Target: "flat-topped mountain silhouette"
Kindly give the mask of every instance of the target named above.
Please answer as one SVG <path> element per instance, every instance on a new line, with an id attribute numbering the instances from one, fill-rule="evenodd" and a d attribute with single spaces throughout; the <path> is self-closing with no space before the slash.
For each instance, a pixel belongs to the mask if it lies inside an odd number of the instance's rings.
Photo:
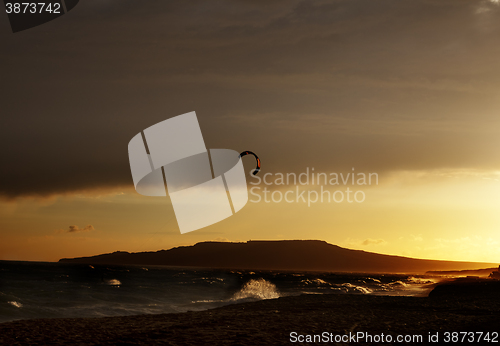
<path id="1" fill-rule="evenodd" d="M 456 270 L 477 269 L 498 265 L 491 263 L 465 262 L 430 260 L 426 260 L 380 254 L 343 248 L 323 241 L 315 240 L 284 240 L 282 241 L 251 241 L 239 243 L 221 242 L 203 242 L 190 246 L 186 246 L 153 252 L 141 252 L 137 253 L 119 252 L 94 256 L 69 259 L 62 259 L 58 262 L 95 264 L 144 265 L 160 265 L 259 270 L 329 271 L 334 272 L 383 273 L 424 273 L 431 270 Z"/>

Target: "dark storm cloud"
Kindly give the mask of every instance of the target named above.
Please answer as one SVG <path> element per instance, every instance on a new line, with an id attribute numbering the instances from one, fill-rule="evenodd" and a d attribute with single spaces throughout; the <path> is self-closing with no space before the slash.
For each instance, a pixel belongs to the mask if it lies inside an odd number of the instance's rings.
<path id="1" fill-rule="evenodd" d="M 397 1 L 262 1 L 102 1 L 86 0 L 67 15 L 37 28 L 13 35 L 8 29 L 6 18 L 0 18 L 0 74 L 2 127 L 0 161 L 0 194 L 9 197 L 24 195 L 44 195 L 84 189 L 131 185 L 126 143 L 139 131 L 164 119 L 193 110 L 197 112 L 207 146 L 256 151 L 263 160 L 263 171 L 301 171 L 307 166 L 336 171 L 352 168 L 376 171 L 464 167 L 500 168 L 497 154 L 500 100 L 500 7 L 489 1 Z"/>

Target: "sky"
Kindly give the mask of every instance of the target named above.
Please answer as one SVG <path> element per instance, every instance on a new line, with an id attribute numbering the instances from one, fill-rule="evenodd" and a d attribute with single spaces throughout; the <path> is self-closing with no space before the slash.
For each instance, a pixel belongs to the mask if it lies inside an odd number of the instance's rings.
<path id="1" fill-rule="evenodd" d="M 6 15 L 0 17 L 0 145 L 0 259 L 48 261 L 118 251 L 154 251 L 204 241 L 232 241 L 294 239 L 320 239 L 343 247 L 410 257 L 467 261 L 500 262 L 500 59 L 500 2 L 493 0 L 416 0 L 210 1 L 181 1 L 86 0 L 62 17 L 41 26 L 12 35 Z M 325 185 L 329 191 L 363 191 L 363 202 L 256 202 L 255 194 L 241 211 L 226 220 L 193 232 L 181 235 L 169 197 L 144 197 L 134 190 L 128 158 L 127 143 L 142 130 L 165 119 L 196 110 L 206 147 L 253 151 L 262 159 L 261 177 L 275 178 L 278 173 L 322 172 L 328 174 L 376 173 L 378 185 Z M 277 196 L 291 190 L 319 191 L 319 185 L 252 185 L 258 181 L 248 175 L 248 186 L 262 194 L 265 186 Z M 245 170 L 251 170 L 255 164 L 251 157 L 244 157 Z"/>

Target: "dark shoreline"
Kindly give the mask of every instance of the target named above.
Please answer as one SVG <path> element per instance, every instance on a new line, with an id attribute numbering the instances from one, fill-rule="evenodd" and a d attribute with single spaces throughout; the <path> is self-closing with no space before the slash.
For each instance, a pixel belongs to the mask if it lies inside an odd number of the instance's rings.
<path id="1" fill-rule="evenodd" d="M 204 311 L 169 314 L 92 318 L 64 318 L 24 320 L 0 323 L 0 345 L 35 345 L 44 344 L 67 345 L 75 344 L 86 345 L 248 345 L 279 345 L 290 344 L 290 333 L 295 332 L 302 335 L 327 333 L 341 334 L 361 332 L 396 336 L 406 334 L 418 334 L 424 336 L 424 344 L 429 334 L 439 332 L 441 339 L 445 332 L 499 332 L 500 320 L 500 302 L 498 291 L 493 295 L 479 293 L 462 297 L 455 287 L 453 292 L 446 288 L 437 295 L 426 297 L 385 296 L 336 294 L 292 296 L 254 302 L 235 304 Z"/>

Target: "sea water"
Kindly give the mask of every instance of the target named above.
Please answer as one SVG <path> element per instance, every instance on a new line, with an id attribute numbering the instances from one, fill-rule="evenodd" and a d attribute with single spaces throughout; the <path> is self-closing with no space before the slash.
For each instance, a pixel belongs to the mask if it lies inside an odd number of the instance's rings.
<path id="1" fill-rule="evenodd" d="M 22 319 L 68 317 L 93 317 L 144 314 L 171 313 L 202 310 L 239 302 L 278 298 L 284 296 L 307 294 L 357 294 L 417 296 L 426 294 L 437 279 L 428 276 L 355 274 L 308 272 L 251 271 L 159 266 L 141 266 L 93 265 L 62 263 L 24 262 L 0 261 L 0 322 Z"/>

